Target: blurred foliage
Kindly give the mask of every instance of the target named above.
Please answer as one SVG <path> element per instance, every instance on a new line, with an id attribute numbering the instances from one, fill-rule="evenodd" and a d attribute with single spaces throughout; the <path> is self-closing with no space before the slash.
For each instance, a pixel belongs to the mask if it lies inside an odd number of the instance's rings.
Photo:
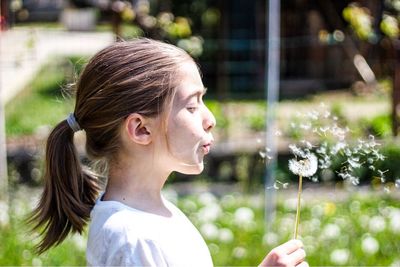
<path id="1" fill-rule="evenodd" d="M 109 19 L 114 26 L 114 30 L 118 36 L 124 39 L 130 39 L 140 36 L 144 36 L 156 39 L 160 39 L 176 45 L 180 47 L 196 58 L 201 56 L 203 52 L 203 39 L 200 35 L 200 29 L 208 29 L 212 31 L 219 22 L 220 16 L 219 10 L 213 6 L 211 1 L 203 0 L 197 0 L 188 2 L 176 0 L 172 2 L 137 1 L 133 5 L 131 1 L 121 0 L 106 0 L 97 2 L 94 4 L 103 14 L 108 14 Z M 137 29 L 129 33 L 122 27 L 128 27 L 129 25 L 133 26 Z"/>
<path id="2" fill-rule="evenodd" d="M 373 16 L 382 16 L 381 21 L 378 21 L 379 25 L 379 30 L 388 37 L 393 39 L 399 37 L 399 26 L 400 4 L 400 0 L 389 0 L 382 3 L 383 7 L 384 7 L 383 14 L 372 14 L 370 9 L 366 7 L 360 5 L 356 2 L 351 3 L 342 11 L 344 19 L 348 22 L 350 26 L 361 40 L 366 40 L 375 43 L 377 40 L 379 34 L 375 28 L 374 30 L 374 23 L 378 18 Z"/>
<path id="3" fill-rule="evenodd" d="M 391 137 L 392 133 L 391 123 L 392 125 L 391 116 L 388 114 L 381 114 L 383 115 L 374 116 L 376 117 L 361 120 L 360 124 L 365 130 L 366 131 L 374 135 L 379 138 L 387 138 Z"/>
<path id="4" fill-rule="evenodd" d="M 387 194 L 372 191 L 360 193 L 342 191 L 335 194 L 343 194 L 334 201 L 326 197 L 331 193 L 329 189 L 315 189 L 307 194 L 302 202 L 300 229 L 300 238 L 304 244 L 310 266 L 398 266 L 400 262 L 398 251 L 400 251 L 400 204 L 397 191 Z M 265 231 L 264 210 L 264 198 L 262 194 L 245 195 L 237 193 L 223 193 L 218 197 L 208 192 L 183 196 L 178 196 L 172 186 L 165 189 L 166 198 L 176 203 L 198 228 L 209 247 L 215 266 L 257 266 L 271 249 L 292 238 L 296 208 L 296 199 L 286 190 L 277 190 L 278 197 L 276 217 L 268 231 Z M 35 235 L 27 234 L 28 227 L 23 220 L 37 200 L 38 190 L 30 188 L 20 188 L 18 193 L 12 195 L 9 213 L 3 206 L 0 212 L 0 235 L 2 239 L 0 246 L 0 265 L 65 266 L 85 265 L 86 233 L 83 237 L 76 235 L 70 237 L 59 246 L 40 256 L 34 254 L 33 247 L 36 242 Z"/>
<path id="5" fill-rule="evenodd" d="M 72 57 L 68 59 L 57 59 L 53 60 L 48 64 L 42 68 L 29 85 L 19 95 L 6 105 L 6 132 L 8 136 L 13 136 L 34 134 L 59 122 L 73 109 L 73 101 L 70 96 L 73 94 L 73 85 L 70 89 L 68 85 L 73 83 L 75 78 L 81 70 L 85 60 L 79 57 Z"/>
<path id="6" fill-rule="evenodd" d="M 213 114 L 216 119 L 218 128 L 225 129 L 229 127 L 229 119 L 224 112 L 222 104 L 215 100 L 210 100 L 209 99 L 205 100 L 205 102 L 206 105 Z"/>

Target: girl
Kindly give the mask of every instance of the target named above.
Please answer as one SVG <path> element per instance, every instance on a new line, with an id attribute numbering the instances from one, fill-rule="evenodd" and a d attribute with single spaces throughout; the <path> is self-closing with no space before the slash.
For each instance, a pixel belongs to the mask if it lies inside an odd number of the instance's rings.
<path id="1" fill-rule="evenodd" d="M 209 152 L 213 142 L 211 131 L 216 122 L 214 117 L 204 104 L 202 98 L 205 92 L 196 63 L 188 54 L 175 46 L 148 39 L 138 39 L 133 41 L 116 43 L 101 51 L 92 58 L 83 71 L 77 84 L 76 103 L 74 111 L 68 118 L 57 125 L 48 138 L 46 152 L 45 189 L 32 218 L 36 228 L 43 228 L 43 238 L 38 247 L 38 252 L 41 253 L 62 242 L 70 232 L 82 232 L 90 216 L 91 221 L 87 247 L 87 264 L 93 266 L 117 265 L 154 266 L 213 266 L 207 246 L 197 230 L 180 210 L 162 196 L 161 190 L 170 173 L 175 171 L 187 174 L 199 174 L 203 169 L 203 158 Z M 104 192 L 98 196 L 99 187 L 96 175 L 81 166 L 73 142 L 74 133 L 83 129 L 86 134 L 86 149 L 90 159 L 107 161 L 108 167 L 108 180 Z M 304 260 L 305 254 L 300 241 L 292 240 L 272 250 L 261 263 L 266 266 L 308 266 Z"/>

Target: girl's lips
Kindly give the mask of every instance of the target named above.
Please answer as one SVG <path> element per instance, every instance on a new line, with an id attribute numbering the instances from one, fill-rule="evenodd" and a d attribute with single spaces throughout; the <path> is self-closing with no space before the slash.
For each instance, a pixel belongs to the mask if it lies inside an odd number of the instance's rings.
<path id="1" fill-rule="evenodd" d="M 207 144 L 202 146 L 204 154 L 208 154 L 210 152 L 211 144 Z"/>

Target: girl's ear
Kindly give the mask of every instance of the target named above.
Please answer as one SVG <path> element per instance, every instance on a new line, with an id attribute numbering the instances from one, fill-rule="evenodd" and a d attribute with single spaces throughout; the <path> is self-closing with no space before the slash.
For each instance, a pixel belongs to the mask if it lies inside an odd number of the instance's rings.
<path id="1" fill-rule="evenodd" d="M 129 115 L 125 121 L 125 129 L 128 135 L 131 140 L 138 144 L 145 145 L 147 145 L 151 143 L 152 139 L 152 135 L 151 135 L 149 119 L 148 119 L 137 113 L 133 113 Z"/>

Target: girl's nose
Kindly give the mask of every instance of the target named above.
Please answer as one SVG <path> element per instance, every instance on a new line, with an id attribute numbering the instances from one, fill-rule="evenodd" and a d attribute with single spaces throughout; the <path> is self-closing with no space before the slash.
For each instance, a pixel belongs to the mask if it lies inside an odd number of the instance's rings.
<path id="1" fill-rule="evenodd" d="M 214 128 L 216 124 L 216 120 L 212 112 L 205 106 L 204 105 L 205 109 L 203 122 L 203 126 L 204 130 L 208 132 L 209 131 L 213 128 Z"/>

